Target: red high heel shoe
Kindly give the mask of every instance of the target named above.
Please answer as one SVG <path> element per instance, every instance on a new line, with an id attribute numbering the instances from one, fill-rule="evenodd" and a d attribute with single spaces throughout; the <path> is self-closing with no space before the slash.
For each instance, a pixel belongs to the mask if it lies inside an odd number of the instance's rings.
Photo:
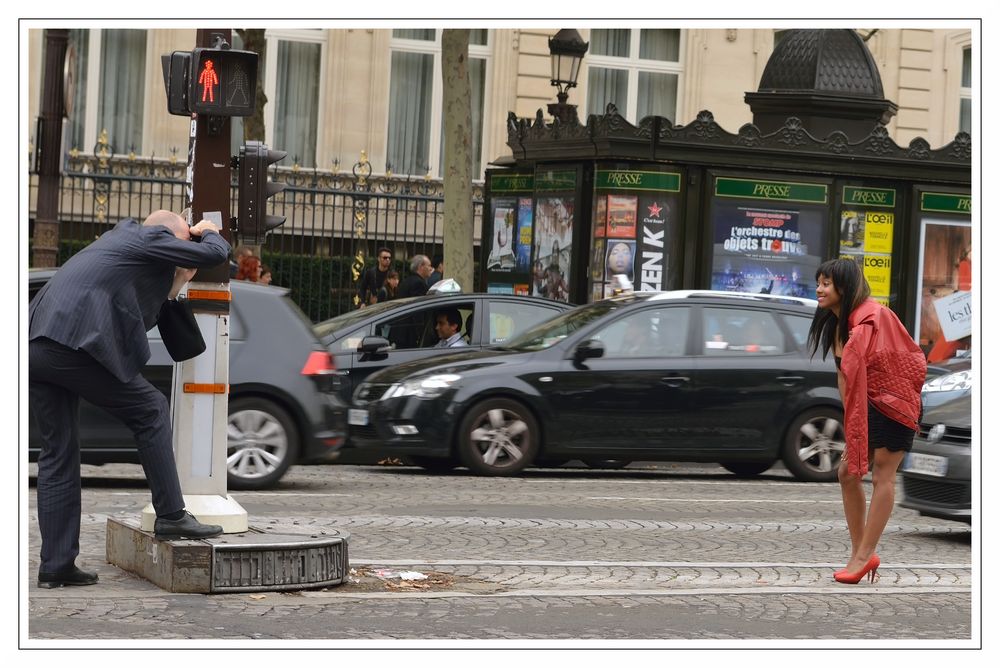
<path id="1" fill-rule="evenodd" d="M 836 572 L 834 576 L 837 582 L 849 584 L 856 584 L 862 580 L 867 574 L 870 582 L 874 582 L 878 577 L 877 570 L 880 565 L 880 560 L 877 554 L 873 554 L 860 571 L 852 573 L 846 571 L 846 569 Z"/>

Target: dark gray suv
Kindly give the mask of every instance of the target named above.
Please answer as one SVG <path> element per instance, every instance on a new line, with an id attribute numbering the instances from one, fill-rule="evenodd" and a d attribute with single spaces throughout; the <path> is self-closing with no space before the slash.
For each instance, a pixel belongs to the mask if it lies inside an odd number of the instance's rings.
<path id="1" fill-rule="evenodd" d="M 314 335 L 311 322 L 290 298 L 286 289 L 233 280 L 230 325 L 230 381 L 227 458 L 228 486 L 232 489 L 259 489 L 273 486 L 294 462 L 329 461 L 337 457 L 345 436 L 345 406 L 338 396 L 340 379 L 334 372 L 333 359 Z M 138 463 L 132 434 L 126 426 L 101 409 L 80 400 L 80 439 L 83 464 Z M 155 327 L 148 332 L 151 357 L 142 373 L 169 398 L 173 364 Z M 36 269 L 29 272 L 29 301 L 40 290 L 56 269 Z M 33 415 L 29 417 L 29 459 L 36 461 L 41 441 Z"/>

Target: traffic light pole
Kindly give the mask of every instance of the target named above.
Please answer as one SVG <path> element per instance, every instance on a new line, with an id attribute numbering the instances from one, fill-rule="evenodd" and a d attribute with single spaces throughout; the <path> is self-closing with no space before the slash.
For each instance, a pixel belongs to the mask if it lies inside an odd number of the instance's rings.
<path id="1" fill-rule="evenodd" d="M 231 292 L 229 282 L 229 263 L 225 262 L 213 268 L 199 270 L 185 289 L 206 343 L 206 351 L 197 357 L 174 365 L 172 396 L 172 419 L 175 457 L 186 508 L 203 523 L 221 525 L 227 534 L 248 531 L 247 513 L 227 492 L 227 443 L 229 372 L 229 327 Z M 206 218 L 216 223 L 227 240 L 232 241 L 229 230 L 231 200 L 230 118 L 192 114 L 188 166 L 189 225 Z M 227 42 L 231 42 L 231 30 L 199 30 L 197 34 L 197 46 L 208 48 L 215 46 L 216 36 L 221 34 Z M 155 514 L 150 503 L 142 512 L 142 530 L 153 530 Z"/>

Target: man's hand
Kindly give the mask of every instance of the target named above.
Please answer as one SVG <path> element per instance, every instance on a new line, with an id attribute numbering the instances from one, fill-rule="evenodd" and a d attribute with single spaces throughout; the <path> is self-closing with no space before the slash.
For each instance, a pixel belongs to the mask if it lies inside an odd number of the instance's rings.
<path id="1" fill-rule="evenodd" d="M 204 219 L 195 225 L 189 228 L 189 231 L 192 236 L 199 237 L 206 231 L 219 232 L 220 228 L 211 221 L 206 219 Z"/>
<path id="2" fill-rule="evenodd" d="M 196 268 L 191 268 L 175 267 L 175 274 L 171 290 L 168 296 L 169 299 L 175 299 L 182 287 L 193 278 L 196 272 Z"/>

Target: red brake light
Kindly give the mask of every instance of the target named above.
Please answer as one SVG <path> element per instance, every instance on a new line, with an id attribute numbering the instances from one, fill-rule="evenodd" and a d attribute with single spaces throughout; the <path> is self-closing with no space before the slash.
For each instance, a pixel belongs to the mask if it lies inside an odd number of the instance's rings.
<path id="1" fill-rule="evenodd" d="M 310 354 L 301 372 L 304 375 L 311 376 L 331 374 L 335 372 L 336 368 L 334 361 L 329 352 L 323 351 L 313 351 Z"/>

